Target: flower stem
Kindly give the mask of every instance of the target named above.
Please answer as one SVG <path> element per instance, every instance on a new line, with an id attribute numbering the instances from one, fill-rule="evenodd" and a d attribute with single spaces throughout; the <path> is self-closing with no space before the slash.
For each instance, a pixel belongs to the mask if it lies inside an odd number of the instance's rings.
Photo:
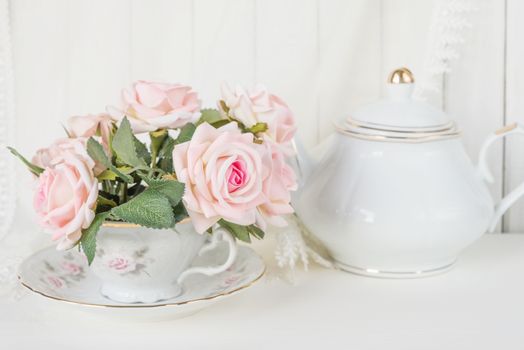
<path id="1" fill-rule="evenodd" d="M 118 191 L 118 195 L 120 200 L 120 204 L 127 202 L 127 190 L 128 188 L 127 183 L 123 182 L 125 183 L 119 183 Z"/>
<path id="2" fill-rule="evenodd" d="M 103 180 L 102 185 L 102 189 L 106 192 L 112 194 L 114 194 L 113 189 L 113 187 L 110 180 Z"/>
<path id="3" fill-rule="evenodd" d="M 168 135 L 167 129 L 161 129 L 156 131 L 152 132 L 149 133 L 151 141 L 150 150 L 151 148 L 151 168 L 156 168 L 157 158 L 160 150 L 164 142 Z"/>
<path id="4" fill-rule="evenodd" d="M 157 160 L 158 154 L 158 150 L 155 148 L 153 148 L 151 154 L 151 168 L 155 168 Z"/>

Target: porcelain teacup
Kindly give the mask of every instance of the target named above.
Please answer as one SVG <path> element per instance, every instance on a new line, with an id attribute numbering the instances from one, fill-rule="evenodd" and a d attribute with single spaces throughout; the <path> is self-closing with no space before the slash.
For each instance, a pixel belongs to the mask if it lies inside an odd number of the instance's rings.
<path id="1" fill-rule="evenodd" d="M 221 228 L 216 228 L 211 235 L 207 233 L 200 234 L 195 231 L 191 222 L 180 223 L 173 229 L 151 229 L 132 224 L 116 222 L 105 222 L 98 234 L 96 255 L 91 267 L 92 272 L 102 280 L 100 293 L 111 300 L 127 303 L 150 303 L 168 299 L 178 296 L 182 291 L 182 282 L 188 276 L 195 273 L 201 273 L 207 275 L 215 275 L 228 269 L 233 263 L 237 253 L 236 241 L 229 232 Z M 207 251 L 214 249 L 221 240 L 226 241 L 229 246 L 229 257 L 220 265 L 209 267 L 190 267 L 197 256 Z"/>

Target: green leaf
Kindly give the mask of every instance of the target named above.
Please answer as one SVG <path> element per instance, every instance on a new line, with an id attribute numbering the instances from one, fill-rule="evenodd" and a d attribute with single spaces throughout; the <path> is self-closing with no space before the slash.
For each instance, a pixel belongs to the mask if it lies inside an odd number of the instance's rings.
<path id="1" fill-rule="evenodd" d="M 265 235 L 264 231 L 262 230 L 258 227 L 254 225 L 250 225 L 246 227 L 248 228 L 249 233 L 253 235 L 259 239 L 263 239 Z"/>
<path id="2" fill-rule="evenodd" d="M 87 258 L 89 266 L 91 264 L 95 256 L 96 250 L 96 236 L 101 226 L 105 219 L 109 216 L 110 212 L 104 212 L 96 215 L 90 226 L 82 231 L 82 235 L 80 241 L 80 246 Z"/>
<path id="3" fill-rule="evenodd" d="M 175 144 L 178 144 L 190 141 L 196 129 L 195 125 L 191 123 L 188 123 L 182 127 L 178 136 L 176 140 L 175 139 Z"/>
<path id="4" fill-rule="evenodd" d="M 7 147 L 10 152 L 15 156 L 19 158 L 28 168 L 31 172 L 37 176 L 39 176 L 45 170 L 42 168 L 37 166 L 30 162 L 13 148 L 11 147 Z"/>
<path id="5" fill-rule="evenodd" d="M 169 228 L 173 226 L 174 222 L 174 216 L 172 208 L 167 197 L 158 191 L 151 189 L 147 189 L 127 202 L 111 210 L 111 214 L 126 222 L 133 223 L 146 227 L 153 228 Z"/>
<path id="6" fill-rule="evenodd" d="M 218 122 L 224 119 L 223 118 L 219 111 L 216 109 L 202 109 L 201 112 L 201 116 L 198 121 L 197 125 L 203 124 L 202 123 L 206 122 L 212 125 L 217 122 Z"/>
<path id="7" fill-rule="evenodd" d="M 89 155 L 94 161 L 99 163 L 108 168 L 111 166 L 111 162 L 108 157 L 102 145 L 97 141 L 93 138 L 91 136 L 87 142 L 87 151 Z"/>
<path id="8" fill-rule="evenodd" d="M 133 197 L 144 191 L 147 188 L 140 183 L 142 182 L 140 182 L 136 183 L 127 189 L 127 193 L 128 197 Z"/>
<path id="9" fill-rule="evenodd" d="M 99 195 L 97 199 L 97 205 L 102 205 L 110 207 L 116 207 L 117 205 L 117 203 L 116 202 L 112 200 Z"/>
<path id="10" fill-rule="evenodd" d="M 223 219 L 218 222 L 220 226 L 226 229 L 230 232 L 237 238 L 242 241 L 249 243 L 251 242 L 251 235 L 252 235 L 259 239 L 263 238 L 265 234 L 263 230 L 254 225 L 244 226 L 229 222 Z"/>
<path id="11" fill-rule="evenodd" d="M 173 206 L 173 211 L 176 224 L 177 223 L 185 219 L 189 216 L 187 211 L 185 207 L 181 201 L 179 204 L 174 207 Z"/>
<path id="12" fill-rule="evenodd" d="M 141 143 L 136 138 L 133 133 L 129 122 L 127 118 L 128 117 L 124 117 L 113 138 L 112 146 L 114 151 L 118 157 L 125 163 L 134 167 L 147 167 L 146 163 L 144 159 L 140 158 L 137 146 L 140 148 L 137 143 Z"/>
<path id="13" fill-rule="evenodd" d="M 219 128 L 231 122 L 231 120 L 227 118 L 224 118 L 220 112 L 216 109 L 205 109 L 201 110 L 201 116 L 197 122 L 197 126 L 203 123 L 208 123 L 214 127 L 215 128 Z"/>
<path id="14" fill-rule="evenodd" d="M 135 137 L 134 138 L 134 144 L 137 154 L 140 159 L 143 159 L 146 164 L 150 164 L 151 162 L 151 155 L 148 150 L 145 144 L 140 141 Z"/>
<path id="15" fill-rule="evenodd" d="M 99 196 L 102 196 L 107 199 L 114 201 L 116 204 L 119 199 L 118 195 L 112 194 L 103 190 L 99 190 L 98 192 Z"/>
<path id="16" fill-rule="evenodd" d="M 169 136 L 167 136 L 163 143 L 162 147 L 159 152 L 159 156 L 160 160 L 158 165 L 161 169 L 167 173 L 173 173 L 173 166 L 172 155 L 175 144 L 175 140 Z"/>
<path id="17" fill-rule="evenodd" d="M 131 173 L 136 170 L 135 168 L 128 166 L 121 166 L 117 167 L 117 170 L 127 175 Z"/>
<path id="18" fill-rule="evenodd" d="M 268 126 L 267 123 L 266 123 L 261 122 L 257 123 L 250 128 L 249 131 L 255 134 L 260 132 L 264 132 L 268 130 Z"/>
<path id="19" fill-rule="evenodd" d="M 149 133 L 151 141 L 150 147 L 153 161 L 150 160 L 149 163 L 151 163 L 151 167 L 155 167 L 157 163 L 157 158 L 160 151 L 164 142 L 168 136 L 168 132 L 167 129 L 162 129 Z"/>
<path id="20" fill-rule="evenodd" d="M 129 183 L 133 182 L 133 178 L 130 176 L 123 173 L 117 168 L 112 164 L 105 151 L 102 145 L 92 137 L 87 141 L 87 151 L 90 157 L 96 162 L 101 164 L 107 168 L 113 173 L 125 181 Z M 106 173 L 104 176 L 112 176 Z M 111 180 L 110 178 L 105 180 Z M 98 179 L 104 180 L 103 178 Z"/>
<path id="21" fill-rule="evenodd" d="M 114 172 L 108 169 L 105 170 L 97 176 L 97 179 L 100 180 L 116 180 L 117 176 L 118 175 Z"/>
<path id="22" fill-rule="evenodd" d="M 220 100 L 219 103 L 221 108 L 225 113 L 229 113 L 229 109 L 230 110 L 228 106 L 227 105 L 224 100 Z"/>
<path id="23" fill-rule="evenodd" d="M 223 119 L 219 121 L 213 123 L 212 126 L 217 129 L 231 122 L 232 121 L 225 119 Z"/>
<path id="24" fill-rule="evenodd" d="M 144 177 L 143 180 L 148 184 L 148 188 L 159 192 L 166 196 L 173 207 L 177 205 L 180 201 L 184 193 L 184 184 L 175 180 L 165 179 L 153 179 L 148 177 Z"/>
<path id="25" fill-rule="evenodd" d="M 159 157 L 167 157 L 171 158 L 172 157 L 172 153 L 175 145 L 175 141 L 172 137 L 168 136 L 167 136 L 159 152 Z"/>
<path id="26" fill-rule="evenodd" d="M 220 219 L 218 223 L 222 227 L 226 229 L 231 233 L 237 238 L 242 241 L 249 243 L 251 242 L 251 240 L 249 232 L 247 227 L 233 223 L 227 221 L 223 219 Z"/>

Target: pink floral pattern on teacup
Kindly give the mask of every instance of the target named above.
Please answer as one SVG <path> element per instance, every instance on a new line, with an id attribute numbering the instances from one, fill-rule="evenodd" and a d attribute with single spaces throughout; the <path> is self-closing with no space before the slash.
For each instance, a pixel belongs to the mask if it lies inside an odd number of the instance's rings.
<path id="1" fill-rule="evenodd" d="M 136 270 L 137 266 L 136 262 L 134 259 L 124 256 L 114 256 L 106 258 L 106 266 L 111 270 L 115 272 L 120 274 L 124 274 Z"/>
<path id="2" fill-rule="evenodd" d="M 65 281 L 61 278 L 57 276 L 48 276 L 46 279 L 47 283 L 51 286 L 55 288 L 63 288 L 65 285 Z"/>
<path id="3" fill-rule="evenodd" d="M 239 280 L 241 276 L 239 275 L 232 275 L 225 278 L 224 283 L 226 286 L 230 286 L 234 284 Z"/>
<path id="4" fill-rule="evenodd" d="M 75 276 L 80 274 L 83 272 L 83 268 L 79 265 L 73 262 L 67 261 L 63 261 L 61 264 L 62 269 L 70 274 Z"/>

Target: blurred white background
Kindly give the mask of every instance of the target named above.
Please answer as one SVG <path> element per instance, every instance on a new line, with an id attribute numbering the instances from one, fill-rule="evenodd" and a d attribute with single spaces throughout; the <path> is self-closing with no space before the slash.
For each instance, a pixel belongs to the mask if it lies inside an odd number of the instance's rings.
<path id="1" fill-rule="evenodd" d="M 220 81 L 247 84 L 262 83 L 285 100 L 296 113 L 301 136 L 307 146 L 313 147 L 333 131 L 332 122 L 347 115 L 358 106 L 379 97 L 388 73 L 398 66 L 408 66 L 417 75 L 422 69 L 434 0 L 53 0 L 10 0 L 9 5 L 14 70 L 16 121 L 16 147 L 29 157 L 37 148 L 48 144 L 64 133 L 60 125 L 68 116 L 102 112 L 106 105 L 118 104 L 120 89 L 136 79 L 146 79 L 187 83 L 199 91 L 205 106 L 214 106 Z M 517 0 L 481 0 L 459 57 L 452 65 L 452 72 L 442 79 L 443 93 L 431 100 L 447 111 L 463 130 L 463 141 L 474 162 L 481 143 L 487 135 L 506 124 L 524 120 L 524 42 L 521 37 L 524 32 L 524 2 Z M 491 165 L 497 179 L 492 188 L 496 200 L 524 179 L 524 140 L 511 139 L 494 147 L 491 156 Z M 20 217 L 31 217 L 30 175 L 17 164 Z M 501 227 L 503 231 L 524 231 L 524 203 L 519 203 L 507 214 Z"/>

